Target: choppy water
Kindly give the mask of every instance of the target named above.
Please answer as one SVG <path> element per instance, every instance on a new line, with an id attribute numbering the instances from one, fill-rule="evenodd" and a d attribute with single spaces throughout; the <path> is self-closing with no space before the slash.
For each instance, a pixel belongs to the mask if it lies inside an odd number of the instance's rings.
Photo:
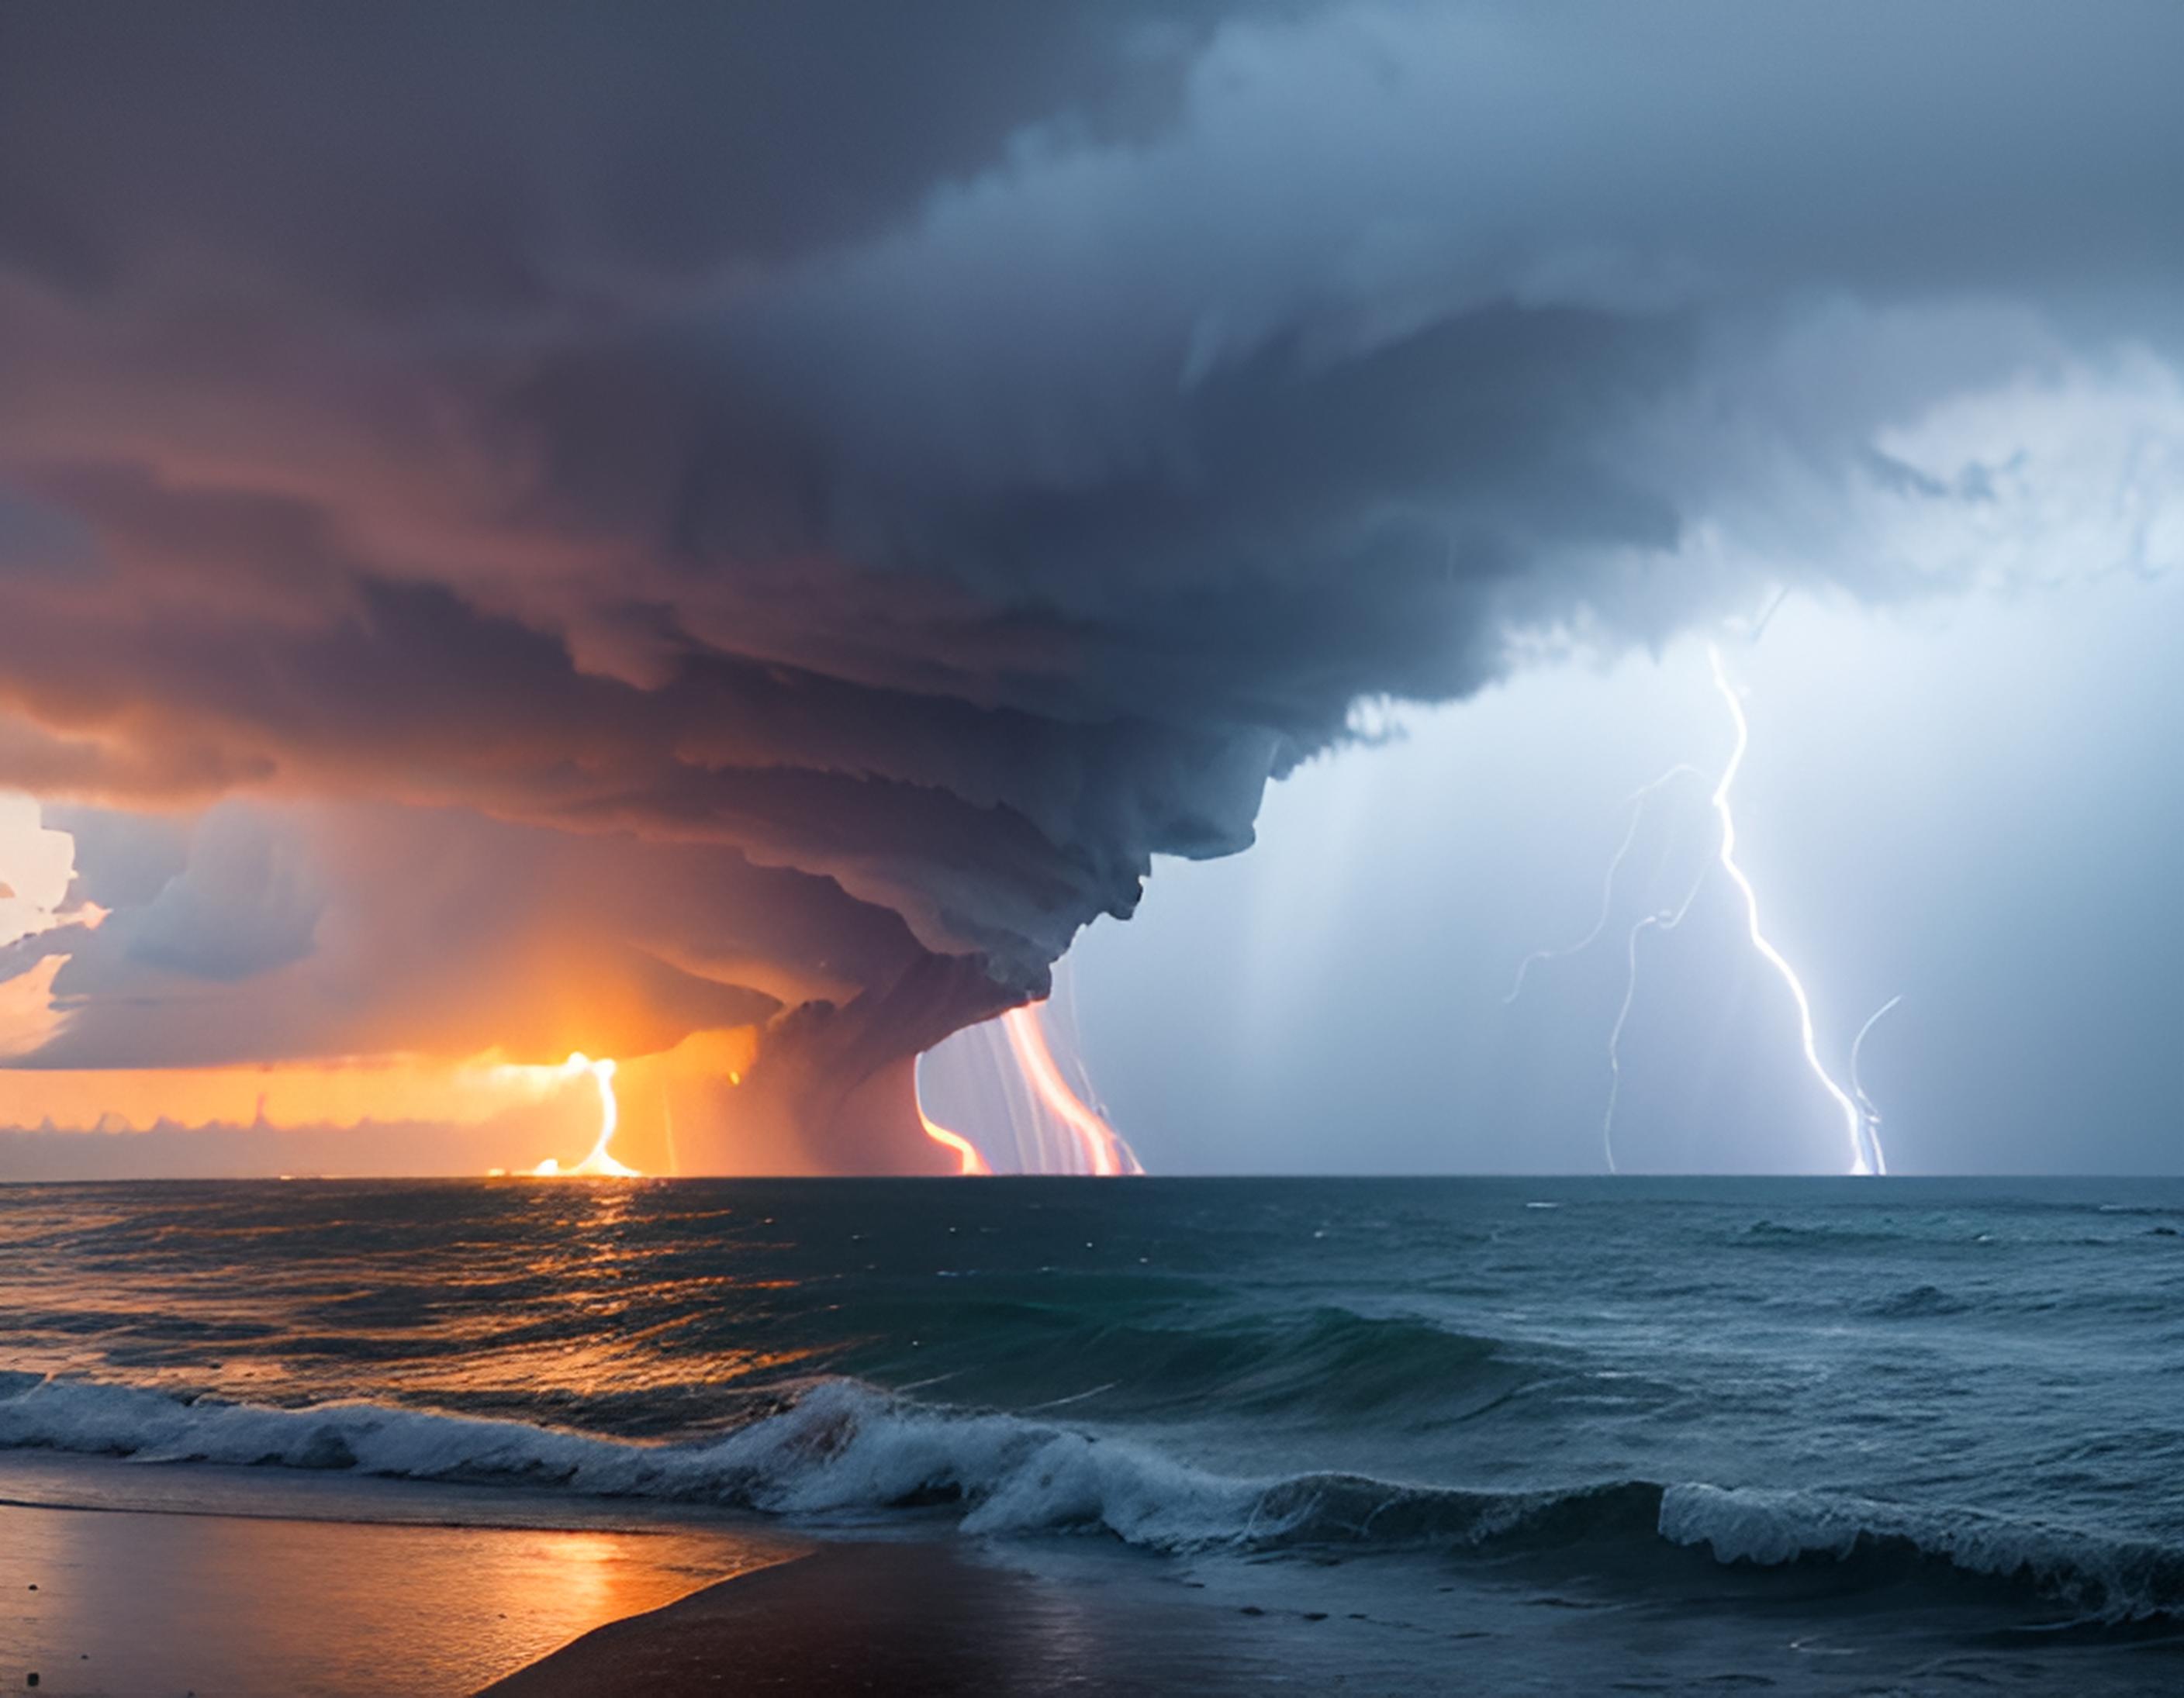
<path id="1" fill-rule="evenodd" d="M 1987 1644 L 2011 1630 L 2139 1646 L 2126 1680 L 2166 1690 L 2184 1671 L 2162 1651 L 2184 1592 L 2184 1182 L 989 1181 L 985 1182 L 297 1183 L 0 1188 L 0 1445 L 301 1468 L 727 1507 L 799 1521 L 905 1520 L 1034 1545 L 1065 1534 L 1140 1547 L 1186 1573 L 1245 1556 L 1282 1571 L 1363 1562 L 1384 1586 L 1463 1584 L 1708 1622 L 1885 1611 Z"/>

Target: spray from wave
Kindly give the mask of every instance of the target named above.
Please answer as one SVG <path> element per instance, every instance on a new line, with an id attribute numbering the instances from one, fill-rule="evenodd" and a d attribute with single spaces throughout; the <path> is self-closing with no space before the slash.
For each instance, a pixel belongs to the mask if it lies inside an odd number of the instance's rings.
<path id="1" fill-rule="evenodd" d="M 1584 1545 L 1606 1566 L 1638 1570 L 1662 1545 L 1705 1551 L 1719 1563 L 1768 1570 L 1819 1563 L 1861 1566 L 1892 1582 L 1919 1571 L 1989 1583 L 2113 1623 L 2184 1613 L 2184 1550 L 1964 1511 L 1940 1513 L 1847 1496 L 1618 1478 L 1558 1489 L 1500 1491 L 1408 1485 L 1351 1473 L 1310 1472 L 1265 1479 L 1224 1476 L 1180 1461 L 1152 1445 L 994 1412 L 928 1405 L 850 1379 L 815 1381 L 791 1402 L 719 1435 L 677 1443 L 645 1443 L 358 1401 L 282 1409 L 111 1383 L 18 1374 L 0 1377 L 0 1446 L 36 1446 L 161 1463 L 204 1462 L 339 1471 L 419 1481 L 550 1489 L 610 1497 L 720 1504 L 776 1516 L 825 1520 L 950 1508 L 966 1533 L 1006 1535 L 1095 1532 L 1150 1550 L 1474 1552 L 1497 1557 Z"/>

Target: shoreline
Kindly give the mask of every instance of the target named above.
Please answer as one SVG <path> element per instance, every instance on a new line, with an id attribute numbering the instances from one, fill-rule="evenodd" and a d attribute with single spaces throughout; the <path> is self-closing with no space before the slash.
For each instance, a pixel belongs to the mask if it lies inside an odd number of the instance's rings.
<path id="1" fill-rule="evenodd" d="M 311 1493 L 311 1483 L 267 1479 L 265 1507 L 237 1512 L 246 1482 L 215 1480 L 213 1500 L 191 1504 L 164 1467 L 75 1458 L 71 1467 L 38 1470 L 49 1488 L 71 1475 L 90 1488 L 80 1503 L 0 1503 L 0 1690 L 25 1690 L 34 1673 L 42 1698 L 114 1698 L 192 1691 L 228 1698 L 361 1698 L 365 1693 L 454 1698 L 526 1665 L 601 1624 L 644 1614 L 714 1582 L 800 1554 L 809 1543 L 736 1525 L 550 1527 L 298 1514 L 307 1492 L 339 1510 L 339 1492 Z M 153 1472 L 149 1505 L 126 1501 L 132 1479 Z"/>
<path id="2" fill-rule="evenodd" d="M 1351 1693 L 1690 1690 L 1735 1683 L 1823 1698 L 1940 1680 L 2121 1698 L 2173 1685 L 2184 1643 L 2178 1624 L 2085 1634 L 2025 1633 L 2023 1612 L 1882 1574 L 1720 1567 L 1696 1552 L 1668 1552 L 1646 1575 L 1609 1577 L 1582 1542 L 1488 1561 L 1458 1548 L 1268 1556 L 1228 1548 L 1156 1555 L 1095 1536 L 989 1539 L 936 1520 L 915 1531 L 719 1521 L 568 1527 L 356 1518 L 358 1484 L 268 1471 L 78 1461 L 37 1467 L 49 1489 L 70 1483 L 93 1503 L 0 1506 L 0 1687 L 81 1698 L 198 1692 L 209 1698 L 588 1698 L 625 1691 L 665 1698 L 735 1692 L 1046 1695 Z M 398 1500 L 425 1495 L 377 1481 L 363 1489 Z M 308 1500 L 338 1518 L 298 1514 Z"/>
<path id="3" fill-rule="evenodd" d="M 1769 1690 L 1781 1698 L 1836 1698 L 1958 1685 L 2125 1698 L 2173 1689 L 2184 1646 L 2173 1629 L 2086 1639 L 2013 1631 L 2004 1617 L 1970 1609 L 1963 1616 L 1880 1589 L 1843 1609 L 1830 1577 L 1812 1576 L 1798 1597 L 1766 1596 L 1733 1571 L 1649 1596 L 1472 1573 L 1424 1556 L 1268 1562 L 1232 1553 L 1150 1559 L 1103 1542 L 1000 1545 L 947 1534 L 926 1541 L 839 1541 L 713 1584 L 649 1612 L 605 1624 L 471 1695 L 474 1698 L 593 1698 L 626 1692 L 667 1698 L 753 1692 L 807 1698 L 861 1692 L 919 1698 L 967 1694 L 1083 1698 L 1230 1698 L 1277 1690 L 1369 1694 Z"/>
<path id="4" fill-rule="evenodd" d="M 622 1691 L 668 1698 L 757 1691 L 802 1698 L 868 1690 L 897 1698 L 941 1698 L 953 1694 L 1112 1694 L 1255 1692 L 1287 1684 L 1305 1690 L 1413 1691 L 1422 1670 L 1406 1648 L 1391 1656 L 1384 1626 L 1319 1611 L 1227 1606 L 1210 1601 L 1158 1562 L 1118 1551 L 1020 1553 L 1038 1569 L 976 1541 L 949 1535 L 929 1540 L 843 1540 L 713 1584 L 653 1612 L 602 1626 L 474 1695 L 474 1698 L 589 1698 Z"/>

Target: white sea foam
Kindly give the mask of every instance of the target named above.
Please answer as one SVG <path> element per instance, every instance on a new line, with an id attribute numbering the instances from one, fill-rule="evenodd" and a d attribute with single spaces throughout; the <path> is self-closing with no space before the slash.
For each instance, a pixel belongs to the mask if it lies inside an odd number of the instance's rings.
<path id="1" fill-rule="evenodd" d="M 1958 1509 L 1939 1512 L 1844 1495 L 1682 1484 L 1663 1490 L 1658 1523 L 1660 1535 L 1676 1544 L 1706 1546 L 1719 1562 L 1776 1566 L 1808 1557 L 1849 1558 L 1860 1548 L 1894 1545 L 1970 1574 L 2023 1581 L 2041 1591 L 2107 1617 L 2130 1617 L 2175 1610 L 2184 1599 L 2184 1558 L 2169 1547 L 2145 1541 L 2116 1540 L 2081 1531 Z"/>
<path id="2" fill-rule="evenodd" d="M 862 1516 L 908 1505 L 958 1504 L 966 1531 L 985 1534 L 1095 1529 L 1151 1550 L 1329 1542 L 1390 1545 L 1464 1544 L 1497 1537 L 1573 1495 L 1474 1493 L 1405 1486 L 1339 1473 L 1244 1478 L 1201 1469 L 1142 1443 L 1061 1428 L 1005 1414 L 934 1407 L 847 1379 L 816 1382 L 794 1406 L 715 1437 L 686 1443 L 644 1442 L 358 1402 L 277 1409 L 100 1382 L 0 1376 L 0 1446 L 37 1446 L 155 1461 L 187 1461 L 342 1470 L 412 1480 L 509 1484 L 612 1496 L 728 1504 L 794 1517 Z"/>
<path id="3" fill-rule="evenodd" d="M 1135 1543 L 1172 1548 L 1244 1535 L 1268 1483 L 1223 1478 L 1172 1461 L 1147 1448 L 996 1414 L 945 1411 L 909 1402 L 852 1381 L 821 1382 L 790 1409 L 716 1437 L 690 1443 L 642 1443 L 527 1425 L 348 1401 L 285 1410 L 84 1380 L 16 1376 L 14 1389 L 0 1383 L 0 1445 L 125 1456 L 136 1461 L 200 1461 L 348 1470 L 398 1478 L 549 1485 L 589 1494 L 729 1503 L 785 1515 L 820 1516 L 878 1511 L 906 1502 L 960 1499 L 972 1530 L 995 1532 L 1096 1525 Z"/>
<path id="4" fill-rule="evenodd" d="M 1888 1548 L 1970 1573 L 2025 1582 L 2091 1612 L 2117 1617 L 2177 1609 L 2184 1596 L 2184 1556 L 2159 1545 L 2125 1542 L 1963 1510 L 1944 1514 L 1842 1495 L 1615 1481 L 1563 1491 L 1471 1493 L 1328 1473 L 1252 1479 L 1202 1470 L 1142 1444 L 1000 1414 L 933 1406 L 847 1379 L 817 1382 L 791 1407 L 702 1441 L 649 1442 L 354 1401 L 281 1409 L 87 1380 L 0 1373 L 0 1446 L 33 1446 L 160 1462 L 198 1461 L 327 1469 L 422 1481 L 515 1484 L 613 1497 L 718 1503 L 797 1517 L 863 1517 L 910 1505 L 957 1504 L 965 1530 L 983 1534 L 1095 1529 L 1151 1550 L 1337 1544 L 1388 1548 L 1477 1546 L 1540 1530 L 1553 1539 L 1653 1540 L 1708 1549 L 1718 1562 L 1770 1566 Z"/>

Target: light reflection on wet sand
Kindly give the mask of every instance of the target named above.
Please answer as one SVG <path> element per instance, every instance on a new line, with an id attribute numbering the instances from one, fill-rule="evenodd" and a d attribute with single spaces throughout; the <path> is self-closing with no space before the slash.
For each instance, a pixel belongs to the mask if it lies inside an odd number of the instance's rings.
<path id="1" fill-rule="evenodd" d="M 710 1583 L 775 1562 L 804 1547 L 733 1528 L 688 1527 L 642 1532 L 381 1524 L 0 1506 L 0 1639 L 9 1661 L 0 1679 L 14 1689 L 34 1670 L 55 1698 L 187 1690 L 231 1698 L 471 1692 L 607 1621 L 656 1608 Z"/>

